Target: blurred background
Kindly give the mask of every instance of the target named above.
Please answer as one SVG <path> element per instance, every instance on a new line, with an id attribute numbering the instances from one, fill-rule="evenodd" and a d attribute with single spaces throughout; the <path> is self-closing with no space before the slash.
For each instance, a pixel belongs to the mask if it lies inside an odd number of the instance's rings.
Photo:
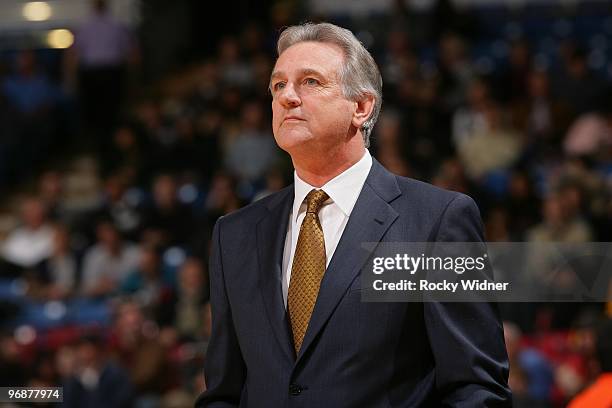
<path id="1" fill-rule="evenodd" d="M 211 229 L 216 219 L 293 182 L 290 158 L 276 147 L 272 135 L 268 81 L 275 59 L 275 42 L 283 26 L 306 21 L 329 21 L 351 29 L 373 54 L 383 73 L 384 108 L 372 136 L 371 153 L 391 171 L 472 195 L 481 209 L 488 241 L 612 242 L 612 5 L 608 1 L 557 0 L 342 0 L 278 1 L 117 0 L 113 1 L 57 0 L 41 1 L 1 0 L 0 7 L 0 386 L 64 386 L 65 407 L 188 407 L 205 386 L 202 373 L 210 327 L 207 261 Z M 517 407 L 562 407 L 610 368 L 611 335 L 597 335 L 600 325 L 609 325 L 612 306 L 599 303 L 501 304 L 511 365 L 511 382 Z"/>

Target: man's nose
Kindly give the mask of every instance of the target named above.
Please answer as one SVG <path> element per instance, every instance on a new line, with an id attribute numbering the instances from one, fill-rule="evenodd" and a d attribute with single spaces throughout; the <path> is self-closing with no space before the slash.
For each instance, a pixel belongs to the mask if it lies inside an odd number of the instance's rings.
<path id="1" fill-rule="evenodd" d="M 293 85 L 288 83 L 280 92 L 279 97 L 279 102 L 285 107 L 295 107 L 301 105 L 301 100 Z"/>

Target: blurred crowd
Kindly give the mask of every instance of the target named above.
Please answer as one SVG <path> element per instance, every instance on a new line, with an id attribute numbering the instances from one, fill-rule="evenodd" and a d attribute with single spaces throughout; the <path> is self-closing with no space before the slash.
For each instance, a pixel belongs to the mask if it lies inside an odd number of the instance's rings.
<path id="1" fill-rule="evenodd" d="M 275 8 L 269 25 L 253 23 L 219 42 L 216 53 L 136 91 L 125 78 L 139 59 L 136 45 L 102 6 L 76 35 L 76 45 L 57 58 L 41 52 L 21 51 L 4 56 L 0 73 L 0 189 L 15 199 L 4 199 L 0 267 L 1 364 L 2 385 L 63 385 L 66 407 L 188 407 L 204 386 L 202 367 L 210 326 L 207 262 L 210 232 L 217 218 L 290 184 L 293 175 L 289 158 L 275 146 L 270 126 L 269 76 L 275 60 L 274 41 L 279 28 L 298 19 L 284 8 Z M 512 28 L 493 35 L 488 14 L 461 14 L 444 1 L 430 14 L 430 24 L 418 22 L 398 1 L 393 11 L 364 21 L 342 20 L 338 23 L 353 29 L 375 56 L 384 77 L 384 108 L 372 136 L 370 151 L 388 170 L 473 196 L 480 207 L 488 241 L 569 242 L 612 241 L 612 71 L 602 69 L 592 52 L 611 49 L 604 34 L 612 13 L 585 16 L 593 20 L 593 32 L 531 33 L 517 29 L 516 17 L 502 17 L 498 25 Z M 561 407 L 598 377 L 603 365 L 597 363 L 595 328 L 606 318 L 606 304 L 503 304 L 507 345 L 511 360 L 511 382 L 519 407 Z M 548 9 L 541 9 L 542 18 L 557 26 Z"/>

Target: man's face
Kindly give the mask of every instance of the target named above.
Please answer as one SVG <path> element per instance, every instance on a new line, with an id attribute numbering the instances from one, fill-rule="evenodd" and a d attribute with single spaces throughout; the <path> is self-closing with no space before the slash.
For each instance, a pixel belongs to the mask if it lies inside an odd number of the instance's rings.
<path id="1" fill-rule="evenodd" d="M 284 150 L 291 154 L 299 149 L 306 147 L 314 152 L 332 148 L 341 144 L 349 136 L 356 104 L 343 96 L 339 75 L 340 69 L 344 61 L 343 50 L 332 44 L 313 42 L 301 42 L 288 48 L 278 58 L 271 77 L 270 87 L 272 93 L 273 131 L 277 144 Z"/>

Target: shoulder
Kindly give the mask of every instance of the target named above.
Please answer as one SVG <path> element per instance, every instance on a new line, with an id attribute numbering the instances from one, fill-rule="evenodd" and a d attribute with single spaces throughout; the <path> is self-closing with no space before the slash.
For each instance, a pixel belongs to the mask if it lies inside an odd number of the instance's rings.
<path id="1" fill-rule="evenodd" d="M 444 189 L 425 182 L 405 177 L 395 176 L 402 195 L 403 200 L 410 203 L 413 206 L 417 206 L 433 210 L 444 211 L 454 208 L 470 208 L 478 211 L 478 208 L 474 200 L 468 195 L 458 192 Z"/>
<path id="2" fill-rule="evenodd" d="M 426 231 L 427 241 L 446 241 L 469 242 L 479 241 L 483 240 L 482 227 L 482 222 L 479 209 L 472 198 L 462 193 L 443 189 L 427 183 L 408 178 L 396 176 L 397 184 L 401 192 L 400 196 L 391 204 L 411 229 L 419 231 Z"/>
<path id="3" fill-rule="evenodd" d="M 271 194 L 248 205 L 221 217 L 217 221 L 217 227 L 223 227 L 223 229 L 247 228 L 250 226 L 255 226 L 259 220 L 272 211 L 276 211 L 276 209 L 284 204 L 289 200 L 293 200 L 293 184 L 275 193 Z"/>

